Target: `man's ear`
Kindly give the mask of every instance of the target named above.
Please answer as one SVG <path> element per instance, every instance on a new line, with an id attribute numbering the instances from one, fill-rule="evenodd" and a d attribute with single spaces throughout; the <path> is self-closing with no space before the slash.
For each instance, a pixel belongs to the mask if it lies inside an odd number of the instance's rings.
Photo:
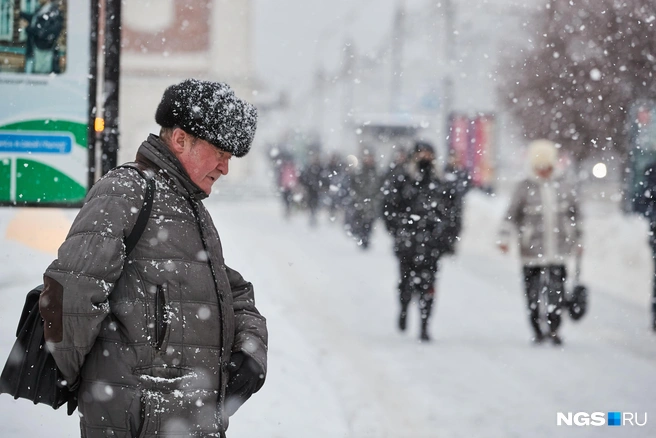
<path id="1" fill-rule="evenodd" d="M 185 145 L 185 141 L 188 135 L 185 131 L 179 128 L 174 128 L 170 138 L 171 139 L 170 143 L 170 147 L 176 156 L 180 155 L 184 151 Z"/>

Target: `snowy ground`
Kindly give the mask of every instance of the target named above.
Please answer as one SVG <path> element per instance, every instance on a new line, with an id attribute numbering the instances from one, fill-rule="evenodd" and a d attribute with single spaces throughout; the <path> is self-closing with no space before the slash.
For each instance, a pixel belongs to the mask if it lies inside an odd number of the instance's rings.
<path id="1" fill-rule="evenodd" d="M 419 324 L 416 306 L 410 316 L 408 333 L 400 334 L 395 327 L 397 307 L 396 290 L 397 269 L 388 237 L 378 228 L 370 251 L 363 251 L 324 216 L 313 230 L 301 213 L 285 222 L 276 200 L 252 202 L 207 201 L 222 237 L 227 262 L 255 284 L 258 307 L 267 316 L 270 333 L 270 369 L 266 385 L 231 419 L 229 438 L 386 437 L 416 438 L 453 437 L 656 437 L 656 334 L 649 331 L 649 297 L 652 263 L 645 239 L 646 227 L 640 219 L 623 217 L 609 204 L 586 205 L 587 234 L 583 279 L 591 291 L 590 313 L 579 323 L 564 321 L 564 347 L 530 345 L 516 254 L 504 257 L 494 249 L 495 231 L 508 199 L 471 193 L 467 200 L 465 233 L 456 258 L 444 261 L 439 281 L 437 303 L 431 329 L 434 340 L 430 345 L 417 343 Z M 25 294 L 39 279 L 75 210 L 30 210 L 5 208 L 0 210 L 0 363 L 5 363 Z M 77 417 L 2 395 L 0 399 L 0 436 L 9 438 L 38 436 L 69 437 L 77 436 Z M 627 411 L 649 416 L 645 427 L 556 427 L 556 412 Z"/>

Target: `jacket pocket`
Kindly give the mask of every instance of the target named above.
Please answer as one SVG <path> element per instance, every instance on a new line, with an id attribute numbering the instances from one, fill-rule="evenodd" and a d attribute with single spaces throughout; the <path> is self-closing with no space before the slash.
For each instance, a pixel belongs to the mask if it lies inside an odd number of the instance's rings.
<path id="1" fill-rule="evenodd" d="M 169 306 L 167 295 L 167 289 L 166 285 L 158 285 L 156 291 L 154 302 L 154 315 L 153 330 L 154 328 L 153 345 L 157 351 L 165 350 L 165 341 L 170 323 Z"/>

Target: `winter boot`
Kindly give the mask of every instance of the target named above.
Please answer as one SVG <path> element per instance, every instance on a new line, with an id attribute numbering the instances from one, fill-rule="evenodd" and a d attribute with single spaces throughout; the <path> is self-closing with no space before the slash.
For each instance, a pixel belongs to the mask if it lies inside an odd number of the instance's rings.
<path id="1" fill-rule="evenodd" d="M 563 342 L 556 332 L 551 332 L 549 336 L 551 341 L 554 345 L 562 345 Z"/>
<path id="2" fill-rule="evenodd" d="M 398 324 L 398 326 L 401 331 L 405 331 L 407 327 L 407 312 L 402 310 L 399 315 Z"/>
<path id="3" fill-rule="evenodd" d="M 406 330 L 407 326 L 407 311 L 408 305 L 404 302 L 401 307 L 401 310 L 399 315 L 398 324 L 399 330 L 404 331 Z"/>
<path id="4" fill-rule="evenodd" d="M 543 333 L 539 323 L 539 320 L 531 318 L 531 326 L 533 329 L 534 333 L 534 337 L 531 338 L 531 341 L 535 344 L 540 344 L 544 341 L 545 337 L 544 333 Z"/>
<path id="5" fill-rule="evenodd" d="M 422 319 L 421 329 L 420 336 L 420 341 L 424 342 L 428 342 L 431 340 L 429 335 L 428 332 L 428 320 L 426 319 Z"/>

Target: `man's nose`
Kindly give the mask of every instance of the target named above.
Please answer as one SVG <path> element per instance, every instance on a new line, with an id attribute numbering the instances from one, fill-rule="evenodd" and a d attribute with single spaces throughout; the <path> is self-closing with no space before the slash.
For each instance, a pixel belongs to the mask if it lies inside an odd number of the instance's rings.
<path id="1" fill-rule="evenodd" d="M 217 166 L 217 168 L 223 175 L 227 175 L 229 171 L 229 160 L 220 160 Z"/>

